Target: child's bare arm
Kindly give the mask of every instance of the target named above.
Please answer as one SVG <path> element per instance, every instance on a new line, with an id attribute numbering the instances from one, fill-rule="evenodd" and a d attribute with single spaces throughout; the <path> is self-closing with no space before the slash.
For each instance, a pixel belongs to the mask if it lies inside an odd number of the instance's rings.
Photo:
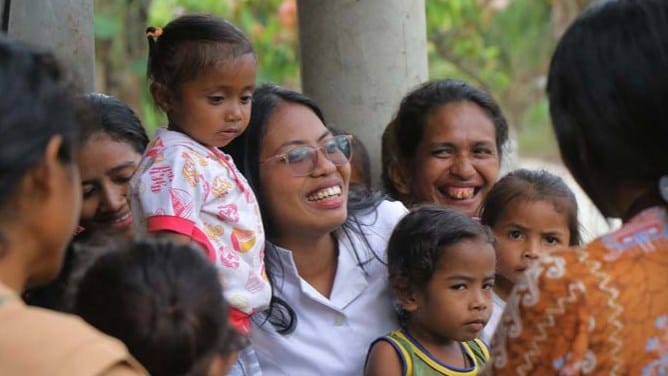
<path id="1" fill-rule="evenodd" d="M 182 244 L 189 245 L 195 243 L 192 239 L 186 235 L 171 231 L 161 230 L 163 231 L 158 231 L 151 233 L 157 238 L 168 239 L 178 244 Z"/>
<path id="2" fill-rule="evenodd" d="M 402 364 L 396 351 L 392 345 L 385 341 L 382 340 L 375 343 L 375 344 L 370 351 L 364 374 L 366 376 L 402 376 Z"/>

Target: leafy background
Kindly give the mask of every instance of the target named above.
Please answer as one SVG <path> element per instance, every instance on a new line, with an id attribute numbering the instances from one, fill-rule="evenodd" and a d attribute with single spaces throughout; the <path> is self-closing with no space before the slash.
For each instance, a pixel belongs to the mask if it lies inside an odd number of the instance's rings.
<path id="1" fill-rule="evenodd" d="M 545 76 L 552 50 L 559 35 L 581 9 L 592 0 L 425 0 L 426 6 L 429 65 L 430 78 L 460 78 L 487 90 L 497 99 L 512 125 L 520 156 L 558 160 L 557 148 L 549 125 L 548 108 L 544 93 L 546 81 Z M 148 128 L 153 129 L 164 122 L 163 116 L 156 111 L 149 98 L 145 75 L 147 44 L 143 31 L 147 25 L 162 26 L 181 14 L 194 12 L 213 13 L 225 18 L 236 24 L 249 35 L 257 51 L 260 62 L 258 76 L 259 81 L 272 81 L 299 90 L 300 82 L 296 0 L 95 0 L 96 74 L 97 90 L 119 97 L 137 111 Z"/>

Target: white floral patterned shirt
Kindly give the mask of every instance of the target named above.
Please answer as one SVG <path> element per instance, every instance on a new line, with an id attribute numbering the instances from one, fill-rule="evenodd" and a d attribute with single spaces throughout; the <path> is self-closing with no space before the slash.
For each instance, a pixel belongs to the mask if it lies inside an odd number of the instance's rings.
<path id="1" fill-rule="evenodd" d="M 182 133 L 161 128 L 148 147 L 130 184 L 132 209 L 139 235 L 159 231 L 170 231 L 188 236 L 205 249 L 209 258 L 220 270 L 226 298 L 234 308 L 248 315 L 267 308 L 271 295 L 271 288 L 266 277 L 263 260 L 265 240 L 263 226 L 258 205 L 254 193 L 229 156 L 217 149 L 204 146 Z"/>

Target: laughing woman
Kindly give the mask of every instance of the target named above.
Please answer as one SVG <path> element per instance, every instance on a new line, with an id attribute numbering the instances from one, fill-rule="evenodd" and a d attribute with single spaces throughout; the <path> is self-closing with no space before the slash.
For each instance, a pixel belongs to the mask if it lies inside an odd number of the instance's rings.
<path id="1" fill-rule="evenodd" d="M 133 236 L 133 219 L 129 208 L 127 195 L 129 182 L 148 143 L 148 136 L 136 114 L 124 103 L 113 97 L 102 94 L 94 93 L 83 97 L 83 102 L 91 107 L 92 120 L 96 128 L 92 133 L 88 134 L 79 153 L 78 164 L 82 182 L 83 202 L 79 223 L 81 231 L 92 233 L 101 231 L 110 232 L 128 238 Z"/>
<path id="2" fill-rule="evenodd" d="M 482 202 L 496 180 L 500 167 L 504 147 L 508 139 L 508 124 L 498 105 L 490 95 L 462 81 L 447 79 L 427 82 L 406 95 L 402 101 L 396 116 L 384 132 L 383 139 L 383 184 L 389 195 L 409 206 L 424 203 L 431 203 L 453 208 L 473 217 L 477 216 Z"/>
<path id="3" fill-rule="evenodd" d="M 257 195 L 268 239 L 265 255 L 265 262 L 274 294 L 269 310 L 256 316 L 251 337 L 265 375 L 350 375 L 362 373 L 365 353 L 371 340 L 396 325 L 384 263 L 386 242 L 394 226 L 406 211 L 402 204 L 383 201 L 379 195 L 371 195 L 364 202 L 348 200 L 350 172 L 351 138 L 345 135 L 334 136 L 326 126 L 321 111 L 313 101 L 303 95 L 277 86 L 266 85 L 257 89 L 254 95 L 251 119 L 244 137 L 227 148 L 246 176 Z"/>
<path id="4" fill-rule="evenodd" d="M 90 123 L 90 130 L 82 135 L 82 145 L 78 153 L 78 169 L 81 177 L 82 203 L 77 234 L 66 251 L 64 266 L 57 278 L 48 285 L 28 291 L 24 298 L 29 304 L 58 310 L 66 309 L 65 293 L 73 270 L 79 256 L 76 245 L 93 239 L 101 234 L 131 238 L 133 234 L 133 220 L 129 207 L 127 195 L 129 181 L 148 142 L 148 137 L 138 117 L 126 104 L 113 97 L 93 92 L 79 99 L 81 105 L 87 108 L 89 116 L 85 119 Z"/>

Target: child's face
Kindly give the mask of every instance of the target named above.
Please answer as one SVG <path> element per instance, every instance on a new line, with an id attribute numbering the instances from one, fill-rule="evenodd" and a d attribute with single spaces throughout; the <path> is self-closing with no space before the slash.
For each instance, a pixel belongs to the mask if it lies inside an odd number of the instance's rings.
<path id="1" fill-rule="evenodd" d="M 223 63 L 215 67 L 210 67 L 201 72 L 195 79 L 185 82 L 181 87 L 179 92 L 166 104 L 166 110 L 174 127 L 204 145 L 214 147 L 224 147 L 245 130 L 250 120 L 251 106 L 256 77 L 256 63 L 254 55 L 247 54 Z"/>
<path id="2" fill-rule="evenodd" d="M 496 237 L 497 267 L 498 274 L 514 284 L 525 270 L 542 254 L 561 246 L 568 246 L 570 239 L 570 234 L 566 210 L 559 212 L 553 203 L 549 201 L 541 200 L 536 201 L 512 203 L 506 207 L 505 213 L 501 216 L 493 228 Z"/>
<path id="3" fill-rule="evenodd" d="M 441 344 L 451 341 L 467 341 L 477 337 L 489 319 L 492 307 L 492 292 L 495 270 L 495 254 L 492 245 L 480 238 L 462 240 L 446 249 L 432 277 L 424 291 L 415 291 L 413 297 L 413 304 L 409 303 L 405 307 L 411 314 L 409 330 L 423 345 L 434 344 Z"/>

